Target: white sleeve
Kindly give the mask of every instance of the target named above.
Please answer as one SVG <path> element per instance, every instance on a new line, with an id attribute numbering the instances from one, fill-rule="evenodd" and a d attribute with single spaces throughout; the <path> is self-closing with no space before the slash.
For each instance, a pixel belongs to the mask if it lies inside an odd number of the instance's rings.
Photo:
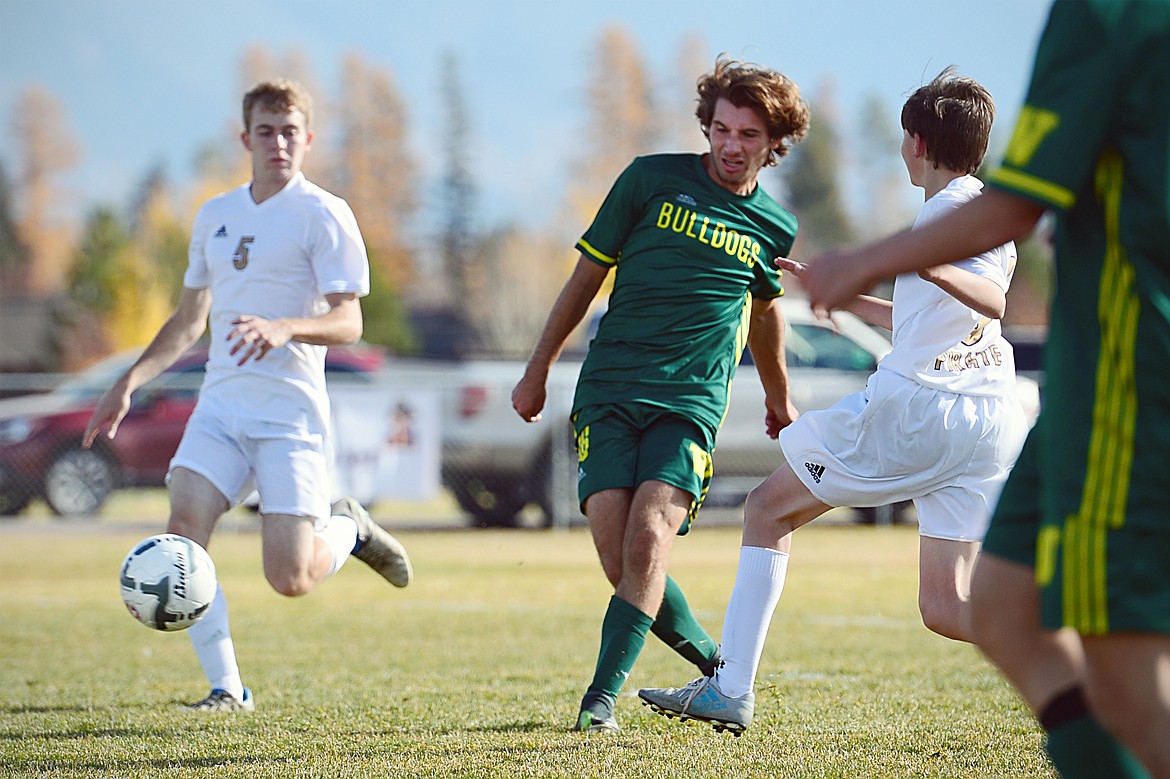
<path id="1" fill-rule="evenodd" d="M 206 204 L 199 211 L 194 219 L 188 254 L 188 265 L 184 275 L 183 283 L 185 287 L 196 289 L 202 289 L 210 286 L 210 277 L 204 249 L 208 233 Z"/>
<path id="2" fill-rule="evenodd" d="M 312 232 L 310 249 L 311 261 L 317 281 L 317 292 L 322 295 L 343 292 L 354 292 L 360 297 L 368 294 L 370 290 L 369 266 L 366 248 L 356 218 L 347 203 L 339 198 L 333 198 L 322 203 Z"/>

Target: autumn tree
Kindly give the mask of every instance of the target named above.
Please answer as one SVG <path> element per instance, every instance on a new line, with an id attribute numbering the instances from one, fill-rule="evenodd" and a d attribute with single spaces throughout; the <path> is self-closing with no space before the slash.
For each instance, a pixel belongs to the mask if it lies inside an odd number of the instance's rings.
<path id="1" fill-rule="evenodd" d="M 170 251 L 177 251 L 177 241 L 182 239 L 185 259 L 185 233 L 159 229 L 155 226 L 142 226 L 137 233 L 109 207 L 99 207 L 90 214 L 73 261 L 66 292 L 67 303 L 59 320 L 63 330 L 58 339 L 62 346 L 62 363 L 75 366 L 94 356 L 147 344 L 172 311 L 175 298 L 159 268 L 159 250 L 169 245 Z M 78 344 L 84 344 L 84 354 L 75 353 Z M 171 257 L 163 262 L 175 263 L 177 258 Z"/>
<path id="2" fill-rule="evenodd" d="M 319 146 L 314 140 L 314 150 L 304 158 L 303 170 L 307 178 L 314 181 L 323 180 L 329 165 L 328 149 L 332 142 L 334 121 L 332 109 L 327 93 L 320 86 L 309 55 L 303 48 L 294 46 L 279 55 L 263 44 L 255 43 L 246 47 L 241 57 L 236 104 L 229 130 L 230 137 L 239 149 L 239 135 L 243 128 L 243 118 L 240 111 L 243 96 L 257 84 L 265 80 L 283 79 L 295 82 L 307 91 L 313 101 L 313 112 L 309 130 L 325 142 Z M 247 156 L 241 155 L 237 158 L 247 164 Z M 249 171 L 245 170 L 245 180 Z"/>
<path id="3" fill-rule="evenodd" d="M 587 74 L 585 94 L 586 120 L 582 158 L 576 161 L 568 196 L 570 218 L 578 228 L 591 220 L 617 175 L 638 155 L 654 152 L 660 136 L 660 122 L 655 110 L 652 81 L 638 46 L 625 27 L 610 24 L 602 30 L 595 45 Z"/>
<path id="4" fill-rule="evenodd" d="M 182 288 L 183 277 L 188 263 L 189 219 L 176 211 L 170 184 L 161 166 L 156 166 L 147 171 L 135 193 L 130 208 L 128 228 L 137 251 L 144 257 L 153 277 L 149 287 L 161 293 L 168 302 L 177 301 Z"/>
<path id="5" fill-rule="evenodd" d="M 459 78 L 458 63 L 454 54 L 448 52 L 443 58 L 441 66 L 441 94 L 443 106 L 444 126 L 441 138 L 444 169 L 442 177 L 440 211 L 441 217 L 443 274 L 457 302 L 467 298 L 474 292 L 468 285 L 472 254 L 475 245 L 474 218 L 476 191 L 470 148 L 472 132 L 463 87 Z"/>
<path id="6" fill-rule="evenodd" d="M 332 163 L 328 180 L 334 184 L 336 192 L 346 198 L 356 214 L 368 247 L 378 260 L 391 288 L 400 294 L 414 279 L 415 270 L 406 230 L 419 206 L 416 191 L 419 180 L 416 163 L 410 152 L 407 135 L 408 121 L 406 108 L 390 73 L 368 65 L 360 55 L 350 54 L 344 60 L 339 117 L 339 155 Z"/>
<path id="7" fill-rule="evenodd" d="M 81 156 L 78 147 L 69 129 L 65 110 L 58 99 L 43 88 L 33 86 L 26 89 L 17 100 L 13 121 L 13 136 L 19 167 L 16 177 L 17 201 L 20 205 L 16 217 L 19 233 L 29 253 L 24 291 L 35 297 L 43 297 L 61 289 L 68 271 L 71 231 L 61 215 L 61 208 L 67 198 L 59 180 L 60 175 L 74 167 Z"/>
<path id="8" fill-rule="evenodd" d="M 860 238 L 874 238 L 907 227 L 913 223 L 916 214 L 905 205 L 911 200 L 906 194 L 910 184 L 899 151 L 902 137 L 899 122 L 892 121 L 883 101 L 878 96 L 870 96 L 861 105 L 858 116 L 857 157 L 856 170 L 861 180 L 860 185 L 863 198 Z"/>
<path id="9" fill-rule="evenodd" d="M 799 224 L 798 239 L 799 248 L 792 251 L 795 256 L 808 255 L 818 250 L 847 243 L 853 239 L 854 231 L 842 199 L 839 181 L 841 155 L 837 129 L 836 113 L 831 97 L 826 95 L 819 101 L 810 103 L 811 119 L 809 131 L 805 139 L 793 149 L 788 160 L 780 168 L 787 191 L 787 206 L 796 215 Z"/>
<path id="10" fill-rule="evenodd" d="M 476 330 L 484 350 L 500 356 L 522 359 L 527 357 L 541 330 L 556 293 L 564 283 L 570 254 L 559 240 L 510 227 L 496 229 L 479 244 L 472 263 L 479 292 L 467 301 L 470 319 L 477 324 Z"/>
<path id="11" fill-rule="evenodd" d="M 697 82 L 700 76 L 710 71 L 714 65 L 714 58 L 709 56 L 707 47 L 702 38 L 696 35 L 691 35 L 684 38 L 675 55 L 673 72 L 669 75 L 662 89 L 666 97 L 664 110 L 660 113 L 663 129 L 663 149 L 667 151 L 693 152 L 704 151 L 708 145 L 695 115 L 697 104 Z"/>
<path id="12" fill-rule="evenodd" d="M 20 235 L 15 218 L 12 183 L 4 166 L 0 163 L 0 290 L 7 291 L 25 289 L 30 254 L 29 249 Z"/>

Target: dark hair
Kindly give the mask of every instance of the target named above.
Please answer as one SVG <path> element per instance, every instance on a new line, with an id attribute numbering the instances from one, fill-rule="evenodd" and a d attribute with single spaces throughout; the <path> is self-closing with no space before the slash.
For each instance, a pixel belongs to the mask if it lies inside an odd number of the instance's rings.
<path id="1" fill-rule="evenodd" d="M 796 83 L 779 72 L 751 64 L 729 59 L 725 53 L 716 58 L 714 70 L 698 79 L 698 103 L 696 114 L 702 131 L 708 138 L 716 104 L 720 98 L 725 98 L 738 108 L 750 107 L 756 110 L 765 122 L 770 140 L 782 140 L 781 144 L 769 154 L 767 165 L 775 165 L 807 132 L 810 115 L 808 105 L 802 98 Z"/>
<path id="2" fill-rule="evenodd" d="M 251 132 L 251 114 L 255 106 L 259 105 L 267 110 L 283 112 L 299 111 L 304 115 L 306 128 L 310 126 L 312 110 L 312 98 L 298 83 L 282 79 L 260 82 L 245 94 L 242 105 L 245 131 Z"/>
<path id="3" fill-rule="evenodd" d="M 957 76 L 953 65 L 947 68 L 928 84 L 918 89 L 906 100 L 901 113 L 901 126 L 908 134 L 920 136 L 926 147 L 927 159 L 933 162 L 935 168 L 942 167 L 968 174 L 976 173 L 986 153 L 995 111 L 994 101 L 990 93 L 974 79 Z"/>

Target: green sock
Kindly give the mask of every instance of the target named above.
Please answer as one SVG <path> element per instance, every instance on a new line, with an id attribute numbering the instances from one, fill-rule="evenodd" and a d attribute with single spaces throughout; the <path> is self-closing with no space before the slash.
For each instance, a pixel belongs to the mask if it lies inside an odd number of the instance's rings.
<path id="1" fill-rule="evenodd" d="M 601 644 L 595 674 L 586 697 L 596 693 L 615 699 L 629 675 L 645 643 L 645 637 L 653 621 L 651 617 L 615 595 L 611 599 L 602 624 Z"/>
<path id="2" fill-rule="evenodd" d="M 1048 734 L 1046 750 L 1053 764 L 1064 779 L 1096 779 L 1100 777 L 1115 779 L 1149 779 L 1150 775 L 1126 748 L 1101 726 L 1089 711 L 1079 687 L 1075 687 L 1056 696 L 1038 717 Z"/>
<path id="3" fill-rule="evenodd" d="M 650 631 L 668 646 L 689 662 L 697 666 L 706 673 L 706 667 L 717 653 L 718 645 L 696 620 L 681 589 L 671 577 L 667 575 L 663 601 Z"/>

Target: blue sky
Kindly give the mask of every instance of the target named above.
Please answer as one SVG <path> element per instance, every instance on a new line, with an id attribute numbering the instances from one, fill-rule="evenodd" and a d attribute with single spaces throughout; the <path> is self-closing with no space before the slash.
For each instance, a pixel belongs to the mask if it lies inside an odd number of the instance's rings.
<path id="1" fill-rule="evenodd" d="M 307 53 L 322 84 L 333 89 L 344 53 L 358 50 L 369 63 L 391 70 L 412 112 L 411 143 L 424 168 L 423 192 L 440 170 L 435 136 L 442 128 L 437 92 L 440 58 L 447 51 L 457 54 L 472 116 L 479 178 L 481 219 L 489 224 L 548 215 L 570 177 L 591 46 L 606 23 L 625 24 L 642 47 L 649 70 L 660 79 L 671 73 L 682 40 L 697 33 L 708 48 L 711 60 L 721 51 L 782 70 L 812 99 L 829 83 L 848 132 L 861 102 L 874 94 L 887 102 L 893 119 L 906 94 L 950 63 L 987 85 L 999 103 L 998 136 L 1007 135 L 1024 93 L 1035 47 L 1049 9 L 1049 0 L 736 0 L 721 2 L 685 0 L 133 0 L 0 0 L 0 116 L 8 132 L 17 95 L 36 82 L 62 99 L 72 133 L 82 145 L 84 160 L 66 179 L 79 208 L 100 201 L 120 206 L 148 167 L 161 162 L 176 181 L 189 179 L 198 147 L 221 136 L 237 120 L 239 60 L 245 46 L 259 41 L 278 54 L 297 46 Z M 0 158 L 13 173 L 12 149 L 0 144 Z"/>

